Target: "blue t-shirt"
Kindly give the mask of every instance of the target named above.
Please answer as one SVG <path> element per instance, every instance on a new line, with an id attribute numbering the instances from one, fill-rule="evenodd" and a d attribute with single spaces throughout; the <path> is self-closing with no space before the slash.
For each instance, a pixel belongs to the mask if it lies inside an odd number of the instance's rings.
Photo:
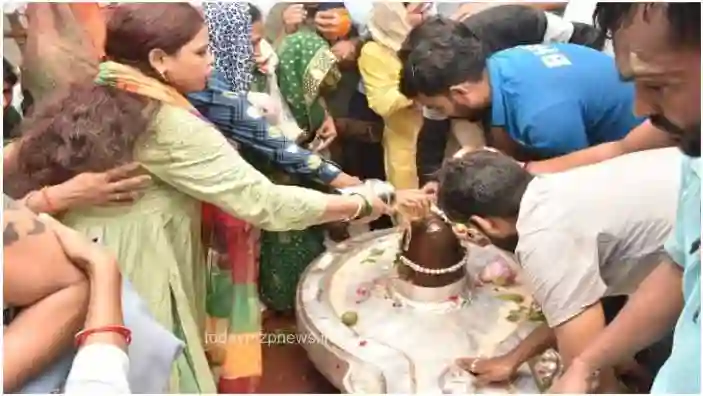
<path id="1" fill-rule="evenodd" d="M 675 327 L 672 350 L 669 358 L 658 373 L 650 392 L 654 394 L 700 394 L 701 354 L 701 327 L 700 323 L 701 293 L 701 250 L 700 246 L 701 228 L 701 166 L 700 159 L 684 158 L 682 181 L 680 191 L 678 212 L 674 231 L 665 246 L 672 259 L 683 268 L 682 291 L 685 305 Z"/>
<path id="2" fill-rule="evenodd" d="M 613 58 L 588 47 L 572 44 L 538 44 L 511 48 L 497 53 L 490 57 L 487 64 L 492 93 L 492 126 L 503 127 L 512 138 L 529 152 L 539 157 L 547 158 L 566 154 L 606 142 L 619 140 L 645 119 L 634 117 L 633 110 L 635 94 L 633 84 L 621 81 Z"/>

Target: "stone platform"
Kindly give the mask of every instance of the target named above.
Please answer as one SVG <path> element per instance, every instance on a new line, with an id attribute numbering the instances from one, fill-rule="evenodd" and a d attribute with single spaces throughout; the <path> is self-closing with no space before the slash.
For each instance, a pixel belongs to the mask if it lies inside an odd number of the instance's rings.
<path id="1" fill-rule="evenodd" d="M 314 341 L 303 345 L 314 365 L 336 387 L 345 393 L 540 393 L 558 368 L 558 357 L 552 350 L 532 364 L 522 366 L 516 380 L 503 386 L 475 388 L 472 376 L 454 365 L 456 358 L 475 356 L 491 357 L 509 351 L 538 324 L 530 320 L 531 294 L 518 285 L 506 288 L 491 285 L 475 286 L 470 275 L 459 283 L 439 289 L 419 288 L 401 281 L 396 274 L 396 261 L 401 234 L 395 229 L 364 234 L 333 247 L 309 266 L 299 285 L 296 312 L 298 333 L 314 337 Z M 492 247 L 470 246 L 467 272 L 475 276 L 484 266 L 495 260 L 505 260 L 515 265 L 511 257 Z"/>

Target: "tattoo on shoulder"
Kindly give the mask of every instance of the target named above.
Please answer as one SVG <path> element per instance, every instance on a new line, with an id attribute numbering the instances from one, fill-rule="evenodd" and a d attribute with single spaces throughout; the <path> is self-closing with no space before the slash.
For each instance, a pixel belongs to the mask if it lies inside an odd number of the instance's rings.
<path id="1" fill-rule="evenodd" d="M 33 220 L 33 224 L 32 229 L 27 232 L 27 235 L 37 235 L 43 233 L 45 230 L 45 226 L 42 222 L 35 218 Z"/>
<path id="2" fill-rule="evenodd" d="M 23 236 L 35 236 L 44 233 L 46 230 L 46 225 L 34 216 L 29 217 L 25 216 L 19 218 L 11 219 L 5 218 L 3 233 L 3 242 L 5 247 L 9 246 L 18 241 Z M 19 203 L 13 200 L 6 195 L 3 195 L 3 210 L 18 210 L 22 207 Z"/>
<path id="3" fill-rule="evenodd" d="M 5 226 L 3 232 L 3 242 L 5 247 L 10 245 L 19 240 L 19 234 L 16 229 L 14 222 L 8 222 Z"/>

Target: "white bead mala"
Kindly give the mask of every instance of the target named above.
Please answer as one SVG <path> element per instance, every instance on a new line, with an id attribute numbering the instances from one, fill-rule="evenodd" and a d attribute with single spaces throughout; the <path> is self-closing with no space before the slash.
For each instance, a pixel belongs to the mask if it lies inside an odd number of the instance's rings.
<path id="1" fill-rule="evenodd" d="M 419 266 L 419 265 L 401 255 L 399 257 L 401 263 L 405 265 L 410 268 L 416 272 L 431 275 L 441 275 L 451 273 L 458 271 L 465 266 L 467 261 L 468 255 L 463 259 L 461 261 L 450 267 L 439 269 L 431 269 Z"/>

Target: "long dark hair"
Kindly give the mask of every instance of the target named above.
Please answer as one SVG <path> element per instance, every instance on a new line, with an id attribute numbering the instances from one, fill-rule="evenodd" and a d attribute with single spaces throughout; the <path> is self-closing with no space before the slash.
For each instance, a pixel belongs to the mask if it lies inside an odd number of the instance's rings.
<path id="1" fill-rule="evenodd" d="M 60 184 L 83 172 L 101 172 L 133 160 L 134 148 L 149 129 L 152 120 L 159 108 L 158 103 L 143 96 L 112 87 L 99 85 L 91 82 L 75 84 L 60 92 L 55 92 L 37 105 L 30 117 L 23 122 L 22 133 L 16 152 L 5 171 L 5 193 L 16 198 L 22 197 L 28 192 L 46 186 Z M 113 11 L 107 26 L 105 50 L 107 59 L 134 67 L 149 76 L 159 78 L 158 73 L 150 66 L 149 53 L 155 49 L 160 49 L 170 55 L 175 54 L 205 26 L 202 14 L 187 3 L 136 3 L 117 6 Z"/>

